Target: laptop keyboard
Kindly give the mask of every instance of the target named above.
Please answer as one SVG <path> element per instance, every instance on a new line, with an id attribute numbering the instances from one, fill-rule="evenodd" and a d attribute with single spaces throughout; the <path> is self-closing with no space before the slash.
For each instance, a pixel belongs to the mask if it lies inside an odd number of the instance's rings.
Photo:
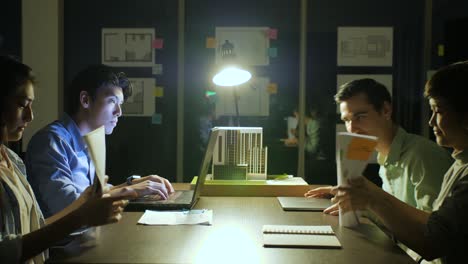
<path id="1" fill-rule="evenodd" d="M 190 202 L 192 198 L 193 192 L 189 191 L 175 191 L 174 193 L 170 194 L 167 200 L 163 200 L 161 196 L 156 194 L 154 195 L 147 195 L 137 199 L 140 202 L 144 202 L 144 201 L 148 202 L 152 202 L 157 201 L 160 203 L 168 204 L 175 203 L 179 203 L 182 201 L 186 201 Z"/>

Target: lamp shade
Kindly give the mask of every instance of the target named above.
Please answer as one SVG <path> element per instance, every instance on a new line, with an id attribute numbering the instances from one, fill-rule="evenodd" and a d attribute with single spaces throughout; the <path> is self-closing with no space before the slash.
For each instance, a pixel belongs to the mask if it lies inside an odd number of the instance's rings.
<path id="1" fill-rule="evenodd" d="M 214 76 L 212 80 L 214 84 L 218 85 L 219 86 L 236 86 L 245 83 L 250 80 L 252 76 L 250 72 L 236 67 L 227 67 L 222 70 Z"/>

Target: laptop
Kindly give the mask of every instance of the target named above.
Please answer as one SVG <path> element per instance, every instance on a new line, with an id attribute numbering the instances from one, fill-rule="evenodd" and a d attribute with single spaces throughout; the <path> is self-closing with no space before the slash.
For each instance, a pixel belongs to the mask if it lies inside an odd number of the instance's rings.
<path id="1" fill-rule="evenodd" d="M 329 199 L 316 198 L 294 197 L 277 197 L 278 200 L 284 211 L 322 211 L 332 205 L 331 200 Z"/>
<path id="2" fill-rule="evenodd" d="M 169 196 L 167 200 L 161 200 L 160 195 L 149 195 L 139 198 L 130 201 L 125 210 L 128 211 L 160 210 L 187 210 L 192 209 L 198 200 L 200 195 L 211 163 L 213 151 L 219 132 L 218 128 L 213 128 L 205 152 L 196 184 L 194 190 L 177 190 Z"/>

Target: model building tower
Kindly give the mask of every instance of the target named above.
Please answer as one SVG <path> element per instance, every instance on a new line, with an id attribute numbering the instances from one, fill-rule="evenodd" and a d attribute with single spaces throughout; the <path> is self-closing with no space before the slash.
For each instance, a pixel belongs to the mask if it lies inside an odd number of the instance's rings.
<path id="1" fill-rule="evenodd" d="M 212 165 L 213 179 L 240 179 L 244 180 L 249 179 L 266 179 L 267 167 L 267 147 L 264 148 L 262 142 L 263 136 L 261 127 L 218 127 L 219 133 L 213 154 L 213 161 Z"/>

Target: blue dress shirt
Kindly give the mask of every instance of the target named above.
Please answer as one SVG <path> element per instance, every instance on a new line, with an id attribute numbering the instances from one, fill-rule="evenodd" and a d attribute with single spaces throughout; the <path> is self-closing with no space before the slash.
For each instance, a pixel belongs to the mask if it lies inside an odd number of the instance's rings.
<path id="1" fill-rule="evenodd" d="M 26 164 L 28 179 L 35 193 L 37 199 L 45 217 L 48 217 L 60 211 L 77 199 L 84 190 L 93 183 L 95 173 L 94 167 L 88 154 L 87 147 L 76 124 L 66 113 L 63 118 L 52 123 L 46 126 L 33 136 L 29 143 L 26 154 Z"/>

